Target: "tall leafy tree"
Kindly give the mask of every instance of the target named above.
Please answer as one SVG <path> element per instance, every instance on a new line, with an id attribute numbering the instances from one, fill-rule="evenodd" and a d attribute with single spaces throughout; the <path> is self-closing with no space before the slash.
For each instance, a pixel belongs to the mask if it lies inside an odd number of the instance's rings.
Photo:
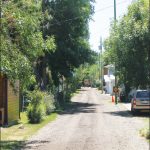
<path id="1" fill-rule="evenodd" d="M 28 0 L 29 1 L 23 0 L 12 0 L 10 1 L 2 1 L 1 20 L 1 70 L 11 79 L 19 79 L 22 84 L 21 83 L 22 86 L 29 83 L 30 79 L 30 78 L 33 74 L 34 77 L 34 67 L 37 62 L 38 64 L 38 58 L 45 55 L 45 51 L 46 52 L 52 51 L 55 48 L 54 39 L 53 37 L 48 37 L 48 35 L 46 41 L 43 37 L 43 34 L 41 30 L 41 23 L 43 19 L 42 9 L 41 4 L 42 1 Z"/>
<path id="2" fill-rule="evenodd" d="M 93 52 L 90 49 L 90 47 L 88 41 L 89 36 L 88 29 L 88 23 L 90 19 L 93 12 L 93 1 L 91 0 L 50 0 L 52 1 L 43 0 L 43 12 L 47 14 L 47 19 L 46 17 L 43 26 L 44 38 L 48 35 L 54 35 L 56 42 L 57 47 L 55 52 L 47 55 L 47 59 L 46 59 L 49 64 L 55 83 L 57 86 L 59 80 L 58 79 L 60 74 L 66 77 L 67 77 L 71 76 L 74 68 L 78 67 L 83 63 L 87 61 L 91 61 L 92 56 Z M 51 18 L 51 20 L 48 19 Z"/>
<path id="3" fill-rule="evenodd" d="M 143 88 L 149 85 L 150 85 L 150 62 L 149 51 L 150 53 L 149 45 L 150 41 L 149 30 L 149 22 L 148 18 L 149 18 L 148 14 L 149 10 L 148 6 L 148 0 L 139 0 L 135 2 L 131 4 L 131 5 L 128 9 L 128 13 L 124 16 L 117 22 L 116 21 L 116 26 L 112 25 L 111 32 L 109 37 L 105 42 L 105 46 L 106 50 L 105 55 L 105 60 L 108 64 L 108 62 L 115 63 L 116 61 L 116 70 L 117 70 L 120 81 L 122 81 L 128 89 L 132 86 L 135 87 L 143 87 Z"/>

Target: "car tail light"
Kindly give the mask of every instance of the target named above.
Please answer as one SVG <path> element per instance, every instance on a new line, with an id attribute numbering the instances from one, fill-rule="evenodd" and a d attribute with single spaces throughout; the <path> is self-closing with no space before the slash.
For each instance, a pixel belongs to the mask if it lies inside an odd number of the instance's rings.
<path id="1" fill-rule="evenodd" d="M 136 99 L 133 100 L 133 105 L 136 105 Z"/>

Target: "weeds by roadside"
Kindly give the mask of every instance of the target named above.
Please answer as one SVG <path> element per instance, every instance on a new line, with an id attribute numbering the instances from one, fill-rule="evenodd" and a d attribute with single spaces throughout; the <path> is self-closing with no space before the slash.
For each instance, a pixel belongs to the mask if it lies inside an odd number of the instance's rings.
<path id="1" fill-rule="evenodd" d="M 149 125 L 150 121 L 149 123 L 149 118 L 145 120 L 146 122 L 146 124 L 144 128 L 142 128 L 139 132 L 141 136 L 147 138 L 145 139 L 149 140 L 150 143 L 150 129 Z"/>
<path id="2" fill-rule="evenodd" d="M 145 137 L 145 138 L 150 140 L 150 133 L 149 128 L 144 128 L 140 130 L 140 135 L 144 137 Z"/>

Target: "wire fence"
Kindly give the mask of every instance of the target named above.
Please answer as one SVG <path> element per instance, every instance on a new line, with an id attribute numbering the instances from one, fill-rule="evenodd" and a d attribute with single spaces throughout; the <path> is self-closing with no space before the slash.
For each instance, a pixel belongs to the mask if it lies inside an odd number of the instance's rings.
<path id="1" fill-rule="evenodd" d="M 55 97 L 51 94 L 50 95 L 44 96 L 43 100 L 44 98 L 44 105 L 45 103 L 47 107 L 48 105 L 51 112 L 52 111 L 55 109 L 55 103 L 57 102 L 57 98 L 53 98 Z M 30 104 L 32 100 L 30 98 L 26 96 L 22 96 L 22 101 L 21 110 L 22 112 L 26 111 L 29 104 Z"/>
<path id="2" fill-rule="evenodd" d="M 23 112 L 26 111 L 27 107 L 31 101 L 32 100 L 27 97 L 28 96 L 23 96 L 22 101 L 21 111 Z"/>

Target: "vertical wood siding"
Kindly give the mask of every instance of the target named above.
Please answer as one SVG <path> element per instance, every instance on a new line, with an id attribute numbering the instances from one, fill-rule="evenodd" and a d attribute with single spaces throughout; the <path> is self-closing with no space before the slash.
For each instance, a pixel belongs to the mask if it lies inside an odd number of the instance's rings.
<path id="1" fill-rule="evenodd" d="M 4 107 L 3 106 L 3 79 L 1 75 L 0 76 L 0 108 Z"/>
<path id="2" fill-rule="evenodd" d="M 16 80 L 15 85 L 13 88 L 10 82 L 8 80 L 8 87 L 7 91 L 8 89 L 7 95 L 8 93 L 8 123 L 13 122 L 11 121 L 15 121 L 19 119 L 19 89 L 18 91 L 19 87 L 19 82 L 17 81 Z"/>

